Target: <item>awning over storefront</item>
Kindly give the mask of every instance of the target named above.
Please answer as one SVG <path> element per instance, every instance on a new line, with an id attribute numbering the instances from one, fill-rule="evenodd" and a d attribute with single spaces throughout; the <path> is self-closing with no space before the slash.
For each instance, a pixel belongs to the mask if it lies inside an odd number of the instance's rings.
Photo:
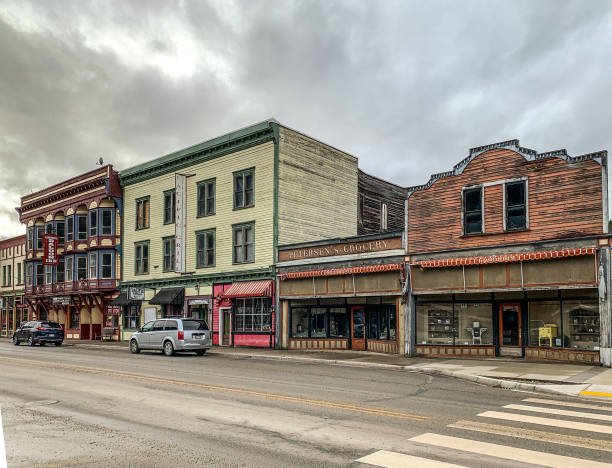
<path id="1" fill-rule="evenodd" d="M 157 305 L 183 305 L 184 301 L 184 288 L 162 288 L 149 302 L 150 304 Z"/>
<path id="2" fill-rule="evenodd" d="M 404 266 L 401 264 L 386 264 L 384 265 L 373 265 L 332 269 L 305 271 L 285 273 L 280 275 L 280 280 L 293 279 L 299 279 L 315 277 L 338 276 L 356 274 L 362 274 L 383 272 L 401 270 Z"/>
<path id="3" fill-rule="evenodd" d="M 594 255 L 596 251 L 596 247 L 583 248 L 556 250 L 511 254 L 471 257 L 454 258 L 434 260 L 419 261 L 411 263 L 412 266 L 417 266 L 421 268 L 438 268 L 462 266 L 469 266 L 502 263 L 513 263 L 527 261 L 545 260 L 577 256 Z"/>
<path id="4" fill-rule="evenodd" d="M 272 291 L 273 281 L 269 280 L 263 281 L 240 282 L 232 284 L 223 294 L 222 297 L 226 298 L 247 297 L 261 297 L 263 296 L 268 297 L 272 296 Z"/>
<path id="5" fill-rule="evenodd" d="M 130 300 L 129 301 L 127 292 L 122 292 L 109 304 L 112 306 L 127 306 L 140 305 L 142 301 L 136 301 Z"/>

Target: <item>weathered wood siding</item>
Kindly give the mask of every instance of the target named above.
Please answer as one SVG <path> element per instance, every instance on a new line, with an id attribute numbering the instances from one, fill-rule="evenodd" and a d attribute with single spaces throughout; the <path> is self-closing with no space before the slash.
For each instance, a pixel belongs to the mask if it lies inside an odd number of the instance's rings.
<path id="1" fill-rule="evenodd" d="M 526 161 L 519 153 L 506 149 L 494 149 L 483 153 L 470 162 L 462 174 L 437 180 L 428 189 L 414 192 L 408 199 L 408 252 L 414 253 L 530 242 L 603 234 L 602 177 L 602 168 L 596 161 L 590 160 L 570 164 L 560 158 L 547 158 L 535 161 Z M 528 229 L 521 231 L 503 231 L 504 202 L 503 185 L 486 186 L 484 198 L 485 234 L 462 236 L 462 188 L 471 185 L 490 183 L 527 176 L 528 184 Z"/>
<path id="2" fill-rule="evenodd" d="M 279 162 L 279 198 L 278 202 L 279 218 L 278 243 L 282 245 L 331 238 L 356 236 L 357 232 L 357 192 L 358 178 L 357 159 L 352 156 L 297 132 L 281 126 L 280 131 Z"/>
<path id="3" fill-rule="evenodd" d="M 406 196 L 406 189 L 391 183 L 365 173 L 359 169 L 358 178 L 358 190 L 359 196 L 363 205 L 358 214 L 358 235 L 370 234 L 387 231 L 396 231 L 404 229 L 404 207 Z M 387 203 L 387 229 L 383 230 L 381 225 L 382 215 L 382 204 Z"/>
<path id="4" fill-rule="evenodd" d="M 274 147 L 272 141 L 241 151 L 233 153 L 192 166 L 182 172 L 193 176 L 187 178 L 186 227 L 186 271 L 201 274 L 210 274 L 268 267 L 273 264 Z M 126 186 L 124 190 L 124 239 L 123 243 L 124 281 L 137 281 L 180 276 L 173 272 L 163 272 L 162 238 L 175 235 L 175 223 L 163 225 L 163 202 L 164 192 L 175 188 L 174 172 Z M 234 265 L 232 255 L 232 224 L 254 221 L 255 262 Z M 233 210 L 233 172 L 255 167 L 254 188 L 255 207 Z M 215 229 L 215 266 L 196 269 L 196 231 Z M 197 218 L 197 183 L 212 178 L 216 179 L 216 210 L 214 215 Z M 150 240 L 149 274 L 145 275 L 135 275 L 134 242 Z M 150 195 L 150 225 L 148 229 L 136 230 L 136 199 Z"/>

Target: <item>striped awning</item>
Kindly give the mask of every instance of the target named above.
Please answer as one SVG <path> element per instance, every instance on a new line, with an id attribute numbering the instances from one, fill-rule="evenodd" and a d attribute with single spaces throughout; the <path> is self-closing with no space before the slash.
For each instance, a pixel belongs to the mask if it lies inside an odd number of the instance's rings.
<path id="1" fill-rule="evenodd" d="M 372 265 L 332 269 L 318 270 L 304 271 L 285 273 L 280 275 L 280 280 L 293 279 L 299 279 L 315 277 L 337 276 L 357 274 L 362 274 L 383 272 L 400 270 L 403 268 L 403 264 L 386 264 L 382 265 Z"/>
<path id="2" fill-rule="evenodd" d="M 473 257 L 467 257 L 420 261 L 411 263 L 412 266 L 417 266 L 421 268 L 438 268 L 462 266 L 468 266 L 492 264 L 503 263 L 513 263 L 525 261 L 532 261 L 554 259 L 587 255 L 594 255 L 596 251 L 596 247 L 589 247 L 585 248 L 569 249 L 521 253 Z"/>
<path id="3" fill-rule="evenodd" d="M 265 280 L 263 281 L 239 282 L 233 284 L 223 293 L 222 297 L 226 298 L 247 297 L 272 297 L 273 281 L 271 280 Z"/>

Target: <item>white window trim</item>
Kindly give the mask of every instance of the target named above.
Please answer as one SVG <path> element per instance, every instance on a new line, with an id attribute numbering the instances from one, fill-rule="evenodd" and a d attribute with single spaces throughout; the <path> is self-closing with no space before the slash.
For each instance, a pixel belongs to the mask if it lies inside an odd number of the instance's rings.
<path id="1" fill-rule="evenodd" d="M 485 234 L 485 218 L 484 214 L 485 210 L 485 188 L 486 184 L 476 184 L 462 187 L 461 196 L 461 219 L 462 235 L 468 235 L 465 231 L 465 206 L 464 199 L 465 201 L 464 192 L 468 190 L 480 188 L 481 192 L 481 233 L 470 233 L 469 235 Z"/>
<path id="2" fill-rule="evenodd" d="M 100 264 L 101 268 L 101 278 L 104 279 L 112 279 L 113 277 L 113 256 L 112 252 L 104 252 L 99 256 L 101 256 L 101 260 Z M 109 255 L 111 260 L 110 263 L 110 267 L 111 275 L 107 277 L 104 276 L 104 263 L 103 261 L 104 255 Z"/>
<path id="3" fill-rule="evenodd" d="M 506 185 L 510 183 L 521 182 L 522 180 L 525 184 L 525 214 L 526 220 L 525 225 L 525 229 L 529 229 L 529 188 L 528 177 L 524 177 L 511 179 L 506 179 L 497 183 L 502 184 L 503 196 L 503 232 L 511 232 L 516 231 L 515 229 L 511 230 L 507 230 L 507 211 L 506 213 L 507 200 Z"/>
<path id="4" fill-rule="evenodd" d="M 64 281 L 67 282 L 73 282 L 74 280 L 74 257 L 66 257 L 65 262 L 65 270 Z"/>
<path id="5" fill-rule="evenodd" d="M 98 267 L 97 256 L 98 258 L 97 252 L 89 252 L 87 256 L 87 270 L 88 278 L 91 279 L 97 279 L 97 271 Z M 93 271 L 91 270 L 93 266 L 94 268 L 94 272 L 93 276 L 91 273 Z M 94 260 L 92 263 L 92 259 Z"/>

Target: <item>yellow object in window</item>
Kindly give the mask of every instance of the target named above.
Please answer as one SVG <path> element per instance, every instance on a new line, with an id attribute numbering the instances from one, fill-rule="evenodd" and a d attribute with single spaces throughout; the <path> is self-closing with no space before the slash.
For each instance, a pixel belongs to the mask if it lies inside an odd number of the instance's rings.
<path id="1" fill-rule="evenodd" d="M 556 324 L 552 324 L 548 323 L 549 324 L 544 324 L 544 327 L 539 327 L 538 331 L 539 345 L 542 346 L 544 341 L 544 343 L 548 342 L 548 346 L 551 347 L 553 346 L 553 339 L 557 337 L 557 333 L 558 327 Z"/>

